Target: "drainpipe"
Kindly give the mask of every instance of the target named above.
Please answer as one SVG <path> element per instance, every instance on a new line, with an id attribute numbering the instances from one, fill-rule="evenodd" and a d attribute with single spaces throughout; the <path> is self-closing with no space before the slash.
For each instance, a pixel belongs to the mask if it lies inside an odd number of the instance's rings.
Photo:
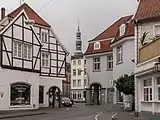
<path id="1" fill-rule="evenodd" d="M 139 45 L 138 38 L 139 40 L 138 33 L 138 22 L 139 21 L 135 20 L 136 28 L 137 32 L 136 30 L 137 34 L 136 32 L 136 44 L 137 42 L 136 47 L 136 66 L 139 60 L 139 54 L 138 43 Z M 135 109 L 135 117 L 138 117 L 139 116 L 138 111 L 138 98 L 139 100 L 138 95 L 138 82 L 136 78 L 136 75 L 135 78 L 136 82 L 135 80 L 136 85 L 135 83 L 136 87 L 136 90 L 135 88 L 136 92 L 135 91 L 136 95 L 135 94 L 136 98 L 136 101 L 137 105 Z"/>

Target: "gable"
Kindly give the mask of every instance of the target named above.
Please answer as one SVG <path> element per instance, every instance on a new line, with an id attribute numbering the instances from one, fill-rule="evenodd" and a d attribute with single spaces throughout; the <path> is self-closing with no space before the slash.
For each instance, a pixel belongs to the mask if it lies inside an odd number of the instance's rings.
<path id="1" fill-rule="evenodd" d="M 32 8 L 25 3 L 23 4 L 15 10 L 6 16 L 13 18 L 17 16 L 22 10 L 24 10 L 29 18 L 29 19 L 34 20 L 36 24 L 41 25 L 46 27 L 50 27 L 50 25 L 41 18 Z"/>

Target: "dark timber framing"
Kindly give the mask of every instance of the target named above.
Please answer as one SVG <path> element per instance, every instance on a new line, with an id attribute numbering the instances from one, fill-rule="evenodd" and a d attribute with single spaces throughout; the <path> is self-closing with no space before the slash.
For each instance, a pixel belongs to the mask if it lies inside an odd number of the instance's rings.
<path id="1" fill-rule="evenodd" d="M 25 27 L 25 19 L 27 19 L 24 13 L 23 12 L 20 16 L 15 19 L 16 22 L 21 16 L 22 18 L 22 24 L 20 25 L 15 22 L 12 24 L 5 30 L 3 32 L 0 36 L 0 57 L 1 55 L 0 61 L 1 67 L 7 69 L 11 69 L 30 72 L 35 72 L 40 74 L 40 76 L 53 77 L 65 78 L 66 76 L 66 60 L 67 54 L 62 48 L 59 42 L 52 34 L 51 29 L 49 26 L 48 29 L 38 26 L 40 27 L 34 26 L 40 29 L 37 31 L 35 31 L 39 33 L 35 33 L 32 27 Z M 21 43 L 22 45 L 21 47 L 22 57 L 16 57 L 13 55 L 14 47 L 14 41 Z M 49 67 L 42 67 L 41 61 L 42 59 L 42 51 L 50 53 L 49 54 Z M 23 50 L 24 44 L 28 44 L 31 45 L 31 59 L 25 59 L 23 56 L 24 51 Z M 47 31 L 48 35 L 48 39 L 47 43 L 42 43 L 43 44 L 44 44 L 48 47 L 46 48 L 40 44 L 41 42 L 40 43 L 39 39 L 41 40 L 41 34 L 43 30 Z M 16 27 L 21 29 L 21 38 L 16 38 L 14 35 L 16 32 L 14 28 Z M 26 31 L 30 31 L 31 33 L 31 42 L 25 40 L 25 37 Z M 9 42 L 10 39 L 11 46 L 10 50 L 8 50 L 5 39 L 6 37 Z M 4 56 L 2 55 L 6 55 L 7 59 L 8 59 L 8 63 L 7 65 L 3 63 Z M 16 61 L 20 61 L 21 65 L 17 67 L 14 63 L 15 59 Z M 5 35 L 4 33 L 9 30 L 10 27 L 11 29 L 11 35 Z M 26 63 L 32 64 L 30 68 L 26 68 L 25 62 Z M 37 53 L 33 53 L 36 51 L 34 50 L 35 46 L 38 50 L 38 52 Z M 36 68 L 36 65 L 39 64 L 39 68 Z M 43 71 L 44 69 L 48 71 L 46 72 Z M 37 38 L 37 42 L 36 44 L 36 40 Z M 62 70 L 64 71 L 62 74 Z"/>
<path id="2" fill-rule="evenodd" d="M 38 46 L 39 48 L 38 54 L 40 54 L 40 51 L 41 45 L 38 39 L 37 40 L 39 44 L 35 44 L 33 39 L 35 34 L 31 26 L 30 28 L 24 27 L 25 23 L 26 15 L 25 17 L 24 13 L 20 15 L 15 21 L 17 21 L 21 16 L 22 18 L 22 25 L 19 25 L 15 23 L 15 22 L 8 27 L 1 35 L 1 64 L 2 68 L 11 69 L 13 69 L 23 71 L 33 72 L 40 73 L 40 70 L 39 69 L 35 69 L 35 66 L 34 68 L 33 65 L 33 58 L 36 58 L 36 60 L 34 64 L 34 66 L 37 64 L 37 60 L 39 59 L 40 61 L 40 57 L 37 57 L 40 55 L 34 56 L 33 52 L 34 48 L 34 46 Z M 14 48 L 13 44 L 15 40 L 16 41 L 22 43 L 22 49 L 21 47 L 22 56 L 21 58 L 17 57 L 14 57 L 13 54 L 13 46 Z M 24 43 L 32 45 L 31 46 L 32 50 L 31 57 L 32 55 L 31 60 L 29 59 L 24 59 L 23 56 L 23 45 Z M 31 40 L 32 42 L 25 41 L 25 32 L 23 31 L 27 30 L 31 32 L 32 32 L 32 40 Z M 15 38 L 14 35 L 14 31 L 15 33 L 14 28 L 17 27 L 21 28 L 21 34 L 22 38 L 21 39 L 19 38 Z M 6 43 L 4 39 L 5 38 L 9 38 L 6 40 L 11 40 L 11 51 L 7 50 Z M 3 54 L 4 52 L 7 56 L 7 60 L 8 58 L 9 65 L 4 64 L 3 61 L 4 57 Z M 14 60 L 18 60 L 22 62 L 21 67 L 14 66 Z M 32 63 L 32 67 L 30 68 L 25 68 L 24 66 L 24 62 Z M 4 35 L 4 34 L 10 27 L 11 29 L 11 36 Z M 10 55 L 12 57 L 9 57 L 9 53 Z"/>

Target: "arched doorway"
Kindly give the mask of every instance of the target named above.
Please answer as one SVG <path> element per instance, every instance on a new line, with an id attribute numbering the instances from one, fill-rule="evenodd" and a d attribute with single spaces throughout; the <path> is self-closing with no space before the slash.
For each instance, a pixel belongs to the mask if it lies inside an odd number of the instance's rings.
<path id="1" fill-rule="evenodd" d="M 60 108 L 60 89 L 58 87 L 54 86 L 50 88 L 49 91 L 49 106 L 51 107 L 55 107 L 53 108 L 57 107 Z"/>
<path id="2" fill-rule="evenodd" d="M 97 84 L 92 84 L 91 87 L 91 104 L 96 105 L 100 105 L 101 103 L 101 85 L 96 83 Z"/>

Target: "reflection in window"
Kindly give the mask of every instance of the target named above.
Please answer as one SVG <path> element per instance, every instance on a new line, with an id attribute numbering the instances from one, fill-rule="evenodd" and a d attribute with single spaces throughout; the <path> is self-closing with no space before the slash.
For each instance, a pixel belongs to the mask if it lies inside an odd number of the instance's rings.
<path id="1" fill-rule="evenodd" d="M 30 86 L 26 84 L 22 83 L 14 83 L 16 84 L 12 84 L 11 87 L 11 100 L 10 105 L 30 105 Z"/>

